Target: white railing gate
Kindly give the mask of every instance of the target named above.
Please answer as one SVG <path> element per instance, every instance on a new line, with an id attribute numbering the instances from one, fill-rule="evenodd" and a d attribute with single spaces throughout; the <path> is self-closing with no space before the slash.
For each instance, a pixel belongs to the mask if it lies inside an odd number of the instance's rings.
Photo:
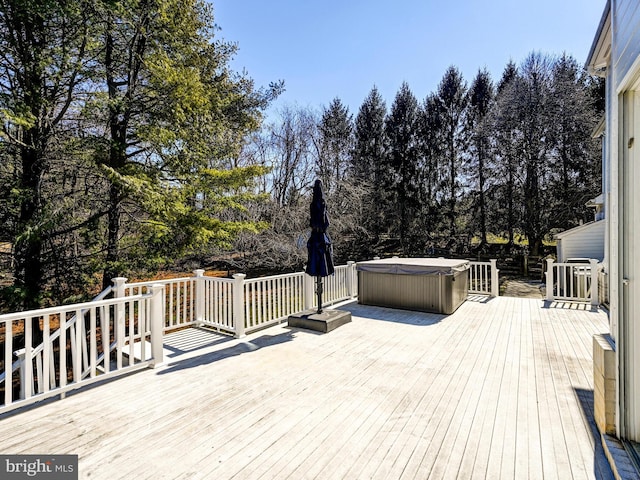
<path id="1" fill-rule="evenodd" d="M 555 300 L 577 302 L 587 302 L 595 306 L 599 305 L 598 281 L 599 269 L 600 268 L 598 260 L 592 259 L 587 263 L 554 263 L 554 259 L 547 259 L 546 282 L 546 300 L 553 301 Z"/>

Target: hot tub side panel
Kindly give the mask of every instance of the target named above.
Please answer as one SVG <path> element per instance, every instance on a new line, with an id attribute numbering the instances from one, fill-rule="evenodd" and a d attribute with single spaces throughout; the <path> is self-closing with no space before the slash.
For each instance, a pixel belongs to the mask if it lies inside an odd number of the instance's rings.
<path id="1" fill-rule="evenodd" d="M 403 275 L 358 271 L 359 303 L 367 305 L 385 306 L 395 308 L 449 314 L 454 312 L 467 297 L 467 272 L 458 272 L 454 275 Z"/>
<path id="2" fill-rule="evenodd" d="M 457 272 L 453 275 L 442 276 L 445 278 L 445 293 L 443 297 L 447 303 L 443 312 L 449 314 L 454 312 L 468 297 L 468 270 L 466 270 Z"/>

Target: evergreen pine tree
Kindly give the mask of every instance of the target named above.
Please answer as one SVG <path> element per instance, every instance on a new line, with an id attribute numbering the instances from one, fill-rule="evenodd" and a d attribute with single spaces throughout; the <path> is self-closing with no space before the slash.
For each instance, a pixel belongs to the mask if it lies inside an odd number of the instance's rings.
<path id="1" fill-rule="evenodd" d="M 386 114 L 386 105 L 377 88 L 373 87 L 361 106 L 355 121 L 355 143 L 353 153 L 351 157 L 351 173 L 357 180 L 372 184 L 377 183 L 378 166 L 382 163 L 385 152 L 385 141 L 384 122 Z"/>
<path id="2" fill-rule="evenodd" d="M 469 105 L 468 124 L 471 137 L 469 165 L 468 166 L 474 190 L 473 218 L 477 219 L 474 223 L 480 234 L 480 248 L 487 244 L 487 207 L 486 196 L 487 164 L 490 158 L 491 140 L 491 130 L 487 120 L 493 101 L 493 85 L 487 69 L 478 72 L 472 83 L 469 93 Z"/>
<path id="3" fill-rule="evenodd" d="M 87 85 L 86 64 L 91 56 L 90 30 L 92 10 L 90 3 L 81 1 L 60 2 L 48 0 L 7 0 L 0 3 L 0 65 L 3 79 L 0 83 L 0 109 L 3 125 L 1 136 L 3 185 L 6 195 L 2 202 L 7 220 L 3 225 L 3 235 L 14 247 L 13 267 L 14 283 L 7 296 L 11 308 L 35 308 L 42 301 L 42 290 L 49 275 L 47 262 L 51 257 L 51 245 L 58 241 L 55 237 L 66 210 L 63 206 L 66 192 L 61 192 L 62 185 L 58 185 L 57 201 L 47 196 L 47 176 L 52 170 L 56 152 L 66 143 L 72 113 L 75 113 L 77 95 Z M 38 326 L 34 331 L 37 338 L 39 330 Z"/>
<path id="4" fill-rule="evenodd" d="M 320 137 L 320 154 L 318 160 L 317 170 L 318 177 L 322 180 L 325 193 L 330 194 L 338 190 L 343 179 L 350 162 L 350 157 L 353 146 L 353 123 L 347 107 L 341 102 L 339 98 L 335 98 L 323 112 L 319 127 Z"/>
<path id="5" fill-rule="evenodd" d="M 107 286 L 113 277 L 123 274 L 126 264 L 141 258 L 156 258 L 151 252 L 170 255 L 215 243 L 227 244 L 236 233 L 246 228 L 255 229 L 254 223 L 237 220 L 237 215 L 220 215 L 226 211 L 242 212 L 252 181 L 266 171 L 261 166 L 233 168 L 232 159 L 237 153 L 246 134 L 259 126 L 260 111 L 282 86 L 276 85 L 266 92 L 255 91 L 252 80 L 229 71 L 229 62 L 237 47 L 215 38 L 212 6 L 200 0 L 164 0 L 160 2 L 145 0 L 127 0 L 102 5 L 104 51 L 102 57 L 106 102 L 96 104 L 95 109 L 104 115 L 108 136 L 108 153 L 96 158 L 109 185 L 103 286 Z M 145 244 L 146 256 L 134 247 Z"/>
<path id="6" fill-rule="evenodd" d="M 521 133 L 521 140 L 519 146 L 522 157 L 524 182 L 523 183 L 523 230 L 528 241 L 530 253 L 538 255 L 545 234 L 548 230 L 548 220 L 552 213 L 549 209 L 550 196 L 545 194 L 549 166 L 547 156 L 552 146 L 549 136 L 551 125 L 548 116 L 550 101 L 551 62 L 548 57 L 538 53 L 531 53 L 522 63 L 518 80 L 514 82 L 515 92 L 513 108 L 517 111 L 519 118 L 518 128 Z"/>
<path id="7" fill-rule="evenodd" d="M 585 202 L 599 193 L 599 150 L 591 134 L 598 118 L 589 94 L 585 74 L 572 57 L 564 54 L 555 61 L 552 68 L 552 76 L 549 111 L 551 128 L 549 134 L 549 139 L 553 146 L 550 156 L 552 178 L 549 185 L 553 199 L 552 210 L 556 212 L 550 220 L 550 227 L 566 229 L 576 226 L 582 221 L 593 220 L 592 214 L 585 209 Z"/>
<path id="8" fill-rule="evenodd" d="M 386 120 L 385 130 L 388 141 L 388 152 L 389 182 L 378 186 L 380 188 L 389 188 L 393 193 L 393 203 L 385 205 L 388 218 L 393 219 L 391 226 L 393 234 L 399 238 L 401 247 L 404 253 L 408 254 L 419 246 L 416 241 L 422 235 L 417 235 L 416 222 L 421 206 L 419 197 L 421 178 L 421 170 L 418 163 L 419 155 L 418 147 L 419 123 L 418 102 L 405 81 L 397 93 L 393 104 Z"/>
<path id="9" fill-rule="evenodd" d="M 521 136 L 518 127 L 518 113 L 514 107 L 517 94 L 515 84 L 518 79 L 518 71 L 515 63 L 509 62 L 505 69 L 497 87 L 496 101 L 491 112 L 491 123 L 495 147 L 494 170 L 491 200 L 493 207 L 489 209 L 489 222 L 497 232 L 506 232 L 508 249 L 514 248 L 515 232 L 521 218 L 521 184 L 517 181 L 521 176 L 521 161 L 518 144 Z"/>
<path id="10" fill-rule="evenodd" d="M 438 87 L 438 98 L 440 103 L 442 132 L 443 150 L 447 175 L 446 181 L 447 201 L 446 216 L 448 220 L 448 236 L 450 240 L 450 246 L 458 243 L 456 221 L 458 215 L 457 204 L 460 193 L 460 168 L 468 146 L 468 136 L 465 128 L 468 102 L 466 83 L 456 67 L 451 66 L 446 71 Z"/>
<path id="11" fill-rule="evenodd" d="M 363 228 L 363 236 L 360 249 L 364 257 L 372 257 L 375 253 L 372 246 L 379 243 L 381 234 L 385 231 L 385 224 L 386 220 L 382 206 L 391 204 L 388 200 L 389 190 L 382 187 L 388 179 L 385 171 L 386 165 L 386 144 L 385 127 L 386 105 L 377 88 L 373 87 L 361 106 L 355 121 L 355 141 L 351 159 L 350 178 L 357 187 L 366 191 L 363 203 L 362 216 L 360 222 Z"/>

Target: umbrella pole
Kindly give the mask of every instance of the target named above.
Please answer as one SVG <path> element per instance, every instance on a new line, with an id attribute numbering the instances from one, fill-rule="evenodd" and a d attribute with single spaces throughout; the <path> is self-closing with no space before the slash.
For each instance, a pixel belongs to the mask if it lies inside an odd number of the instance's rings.
<path id="1" fill-rule="evenodd" d="M 322 300 L 323 286 L 322 279 L 321 275 L 316 277 L 317 281 L 316 287 L 317 299 L 317 312 L 318 314 L 322 313 Z"/>

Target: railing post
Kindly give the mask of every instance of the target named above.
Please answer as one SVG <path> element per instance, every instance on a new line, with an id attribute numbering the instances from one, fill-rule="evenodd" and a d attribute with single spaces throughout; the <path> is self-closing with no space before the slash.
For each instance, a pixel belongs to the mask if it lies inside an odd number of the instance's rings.
<path id="1" fill-rule="evenodd" d="M 304 293 L 303 291 L 304 299 L 304 309 L 309 310 L 313 308 L 314 294 L 314 284 L 313 277 L 304 273 L 303 277 L 303 281 L 304 285 L 303 287 Z"/>
<path id="2" fill-rule="evenodd" d="M 546 276 L 546 300 L 551 301 L 553 300 L 553 265 L 554 261 L 553 258 L 546 258 L 547 265 Z"/>
<path id="3" fill-rule="evenodd" d="M 114 333 L 116 341 L 116 369 L 122 369 L 122 353 L 124 346 L 125 324 L 125 309 L 123 303 L 117 303 L 115 306 L 116 314 L 114 328 Z M 114 286 L 114 298 L 121 298 L 125 297 L 125 284 L 128 278 L 122 277 L 117 277 L 112 279 Z"/>
<path id="4" fill-rule="evenodd" d="M 197 269 L 193 271 L 195 278 L 195 324 L 196 326 L 200 326 L 204 323 L 205 301 L 205 288 L 204 269 Z"/>
<path id="5" fill-rule="evenodd" d="M 590 259 L 591 285 L 591 305 L 595 306 L 599 305 L 598 278 L 598 260 L 594 259 Z"/>
<path id="6" fill-rule="evenodd" d="M 125 295 L 125 284 L 127 280 L 127 278 L 123 277 L 117 277 L 112 279 L 113 286 L 114 298 L 118 298 L 126 296 Z"/>
<path id="7" fill-rule="evenodd" d="M 244 291 L 244 281 L 247 275 L 240 273 L 232 275 L 234 279 L 233 290 L 233 313 L 235 332 L 236 338 L 240 338 L 245 336 L 245 313 L 244 302 L 245 298 Z"/>
<path id="8" fill-rule="evenodd" d="M 151 367 L 156 368 L 164 363 L 163 337 L 164 331 L 164 319 L 163 312 L 165 288 L 162 284 L 152 284 L 151 289 L 150 308 L 151 352 L 152 358 Z"/>
<path id="9" fill-rule="evenodd" d="M 497 259 L 490 259 L 491 267 L 491 289 L 490 296 L 495 297 L 499 296 L 499 271 L 497 268 Z"/>
<path id="10" fill-rule="evenodd" d="M 347 294 L 350 299 L 355 297 L 354 281 L 354 277 L 355 261 L 348 261 L 347 264 L 346 278 L 346 282 Z"/>

